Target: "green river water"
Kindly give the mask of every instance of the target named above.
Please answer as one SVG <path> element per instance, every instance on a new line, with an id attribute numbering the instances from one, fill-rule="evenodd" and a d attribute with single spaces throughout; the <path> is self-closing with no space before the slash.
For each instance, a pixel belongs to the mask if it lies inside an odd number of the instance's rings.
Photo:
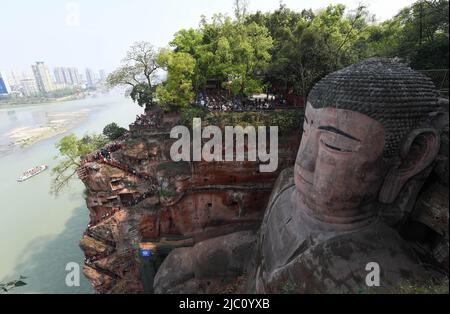
<path id="1" fill-rule="evenodd" d="M 76 179 L 69 188 L 56 198 L 49 193 L 50 188 L 51 172 L 48 170 L 23 183 L 17 183 L 16 178 L 24 171 L 36 165 L 47 164 L 51 168 L 55 163 L 54 157 L 57 153 L 54 145 L 64 135 L 70 133 L 82 135 L 88 132 L 100 132 L 107 123 L 115 122 L 121 126 L 126 127 L 144 110 L 119 94 L 107 94 L 75 101 L 56 103 L 7 107 L 0 108 L 0 282 L 16 278 L 20 275 L 26 276 L 27 285 L 10 291 L 16 293 L 92 293 L 89 283 L 81 273 L 81 282 L 79 287 L 68 287 L 65 282 L 66 272 L 65 267 L 68 262 L 77 262 L 82 269 L 84 255 L 77 244 L 88 222 L 88 213 L 83 196 L 83 185 Z M 89 109 L 87 118 L 77 124 L 67 132 L 39 142 L 27 148 L 9 149 L 7 135 L 14 128 L 44 125 L 49 117 L 57 113 L 74 112 Z"/>

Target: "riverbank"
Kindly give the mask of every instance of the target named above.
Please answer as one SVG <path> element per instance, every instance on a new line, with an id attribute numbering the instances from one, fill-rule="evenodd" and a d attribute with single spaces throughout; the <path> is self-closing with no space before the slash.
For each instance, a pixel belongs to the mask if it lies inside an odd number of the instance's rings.
<path id="1" fill-rule="evenodd" d="M 19 127 L 6 134 L 11 140 L 10 147 L 13 149 L 18 146 L 25 148 L 30 146 L 38 142 L 66 132 L 86 120 L 90 109 L 83 109 L 76 112 L 49 113 L 47 116 L 48 120 L 45 125 Z"/>
<path id="2" fill-rule="evenodd" d="M 2 177 L 0 184 L 0 195 L 5 206 L 0 206 L 0 247 L 2 251 L 0 262 L 0 282 L 16 279 L 21 275 L 26 276 L 26 286 L 16 288 L 10 293 L 92 293 L 91 286 L 80 271 L 80 287 L 70 287 L 66 285 L 65 280 L 67 274 L 66 267 L 67 263 L 77 263 L 82 269 L 85 256 L 79 247 L 79 241 L 89 221 L 89 214 L 83 194 L 84 187 L 78 180 L 74 180 L 69 188 L 56 197 L 49 194 L 52 177 L 50 171 L 46 171 L 22 183 L 16 183 L 17 177 L 27 169 L 36 165 L 46 164 L 50 169 L 58 163 L 54 158 L 58 153 L 55 144 L 62 136 L 71 133 L 81 136 L 87 133 L 101 133 L 105 125 L 115 121 L 120 127 L 126 127 L 144 110 L 120 94 L 113 94 L 60 103 L 26 106 L 4 110 L 0 110 L 0 170 Z M 14 131 L 18 133 L 29 132 L 30 129 L 15 130 L 19 128 L 37 128 L 47 125 L 49 121 L 66 126 L 63 122 L 57 120 L 64 120 L 72 126 L 68 131 L 37 142 L 24 148 L 19 146 L 1 155 L 2 143 L 9 144 L 5 135 Z M 84 119 L 72 121 L 79 112 L 86 114 Z"/>
<path id="3" fill-rule="evenodd" d="M 91 93 L 82 92 L 74 94 L 60 97 L 30 97 L 16 98 L 8 100 L 0 100 L 0 109 L 13 108 L 26 105 L 27 106 L 38 105 L 52 103 L 63 102 L 67 101 L 80 100 L 92 95 Z"/>

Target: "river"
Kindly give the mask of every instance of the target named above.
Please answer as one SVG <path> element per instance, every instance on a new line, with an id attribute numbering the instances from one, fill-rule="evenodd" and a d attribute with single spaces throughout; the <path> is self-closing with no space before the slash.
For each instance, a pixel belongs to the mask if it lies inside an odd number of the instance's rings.
<path id="1" fill-rule="evenodd" d="M 51 171 L 48 170 L 23 183 L 17 183 L 16 179 L 21 173 L 35 165 L 47 164 L 51 168 L 56 162 L 53 157 L 58 154 L 54 144 L 63 136 L 73 132 L 79 136 L 89 132 L 100 133 L 105 125 L 114 122 L 126 128 L 144 110 L 118 93 L 112 93 L 73 101 L 55 103 L 15 106 L 0 109 L 0 137 L 5 145 L 5 135 L 14 129 L 36 127 L 46 123 L 47 118 L 82 111 L 87 113 L 83 119 L 71 124 L 72 129 L 36 143 L 26 148 L 18 147 L 9 151 L 4 150 L 0 152 L 0 232 L 0 282 L 16 278 L 22 275 L 27 277 L 25 286 L 14 289 L 10 293 L 89 293 L 93 292 L 86 278 L 81 273 L 79 286 L 71 287 L 66 286 L 66 263 L 77 262 L 82 270 L 84 256 L 78 244 L 88 222 L 88 212 L 83 195 L 83 184 L 76 179 L 58 198 L 50 194 Z"/>

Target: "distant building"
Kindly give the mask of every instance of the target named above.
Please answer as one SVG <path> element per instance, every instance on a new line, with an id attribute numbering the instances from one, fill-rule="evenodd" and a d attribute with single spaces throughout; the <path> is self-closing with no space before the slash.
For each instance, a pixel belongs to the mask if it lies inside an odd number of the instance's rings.
<path id="1" fill-rule="evenodd" d="M 96 87 L 95 86 L 95 76 L 94 72 L 90 69 L 88 69 L 90 68 L 86 69 L 86 84 L 88 88 Z"/>
<path id="2" fill-rule="evenodd" d="M 63 71 L 62 72 L 62 76 L 65 83 L 65 84 L 70 85 L 76 85 L 72 80 L 72 78 L 70 68 L 64 67 L 60 69 Z"/>
<path id="3" fill-rule="evenodd" d="M 31 77 L 27 77 L 29 78 L 24 78 L 20 80 L 20 89 L 19 91 L 25 96 L 34 96 L 38 94 L 39 92 L 39 90 L 35 79 Z"/>
<path id="4" fill-rule="evenodd" d="M 103 69 L 99 71 L 99 77 L 100 81 L 104 82 L 105 80 L 106 82 L 106 74 L 105 69 L 104 71 Z"/>
<path id="5" fill-rule="evenodd" d="M 36 62 L 36 64 L 32 66 L 33 73 L 39 90 L 40 92 L 47 93 L 55 90 L 55 87 L 52 80 L 49 69 L 48 68 L 44 63 L 45 62 Z"/>
<path id="6" fill-rule="evenodd" d="M 64 84 L 71 85 L 68 81 L 67 83 L 64 73 L 64 68 L 62 67 L 57 67 L 55 68 L 54 69 L 54 75 L 56 84 Z"/>
<path id="7" fill-rule="evenodd" d="M 10 93 L 11 91 L 10 87 L 9 86 L 8 82 L 6 78 L 2 72 L 0 72 L 0 95 L 6 95 Z"/>
<path id="8" fill-rule="evenodd" d="M 23 74 L 17 71 L 14 71 L 10 72 L 10 75 L 8 75 L 8 80 L 10 87 L 11 85 L 13 89 L 15 85 L 16 86 L 20 84 L 20 80 L 23 76 Z"/>
<path id="9" fill-rule="evenodd" d="M 39 92 L 36 81 L 33 75 L 28 72 L 16 71 L 12 71 L 8 76 L 8 80 L 10 87 L 12 93 L 19 93 L 25 96 L 36 96 Z"/>
<path id="10" fill-rule="evenodd" d="M 69 68 L 68 71 L 72 85 L 81 85 L 82 83 L 82 79 L 80 74 L 77 68 L 73 67 L 71 68 Z"/>

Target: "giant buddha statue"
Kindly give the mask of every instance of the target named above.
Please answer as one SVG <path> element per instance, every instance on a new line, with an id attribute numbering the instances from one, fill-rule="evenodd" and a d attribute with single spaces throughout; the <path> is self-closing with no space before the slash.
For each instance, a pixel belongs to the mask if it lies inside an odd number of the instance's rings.
<path id="1" fill-rule="evenodd" d="M 440 146 L 439 130 L 427 121 L 441 106 L 433 84 L 428 78 L 393 59 L 377 59 L 364 61 L 328 75 L 315 85 L 307 100 L 302 139 L 294 167 L 282 171 L 273 189 L 259 233 L 244 231 L 200 242 L 191 248 L 176 249 L 166 259 L 156 274 L 154 287 L 156 293 L 178 293 L 211 292 L 213 286 L 223 287 L 225 278 L 233 278 L 232 287 L 243 277 L 247 277 L 242 291 L 262 293 L 331 293 L 398 292 L 401 285 L 421 284 L 430 279 L 430 273 L 409 245 L 399 234 L 399 223 L 407 211 L 412 209 L 422 182 L 432 167 Z"/>
<path id="2" fill-rule="evenodd" d="M 438 108 L 438 95 L 432 83 L 428 78 L 393 59 L 374 58 L 353 65 L 328 75 L 316 84 L 308 96 L 301 143 L 294 168 L 283 171 L 277 181 L 267 208 L 258 238 L 253 290 L 259 293 L 278 293 L 287 291 L 297 293 L 358 293 L 375 289 L 380 292 L 394 292 L 402 284 L 420 283 L 428 279 L 429 275 L 409 246 L 383 218 L 382 209 L 395 202 L 402 188 L 411 180 L 429 167 L 439 150 L 440 142 L 439 133 L 431 127 L 423 125 L 428 116 Z M 374 280 L 379 270 L 379 280 Z"/>

